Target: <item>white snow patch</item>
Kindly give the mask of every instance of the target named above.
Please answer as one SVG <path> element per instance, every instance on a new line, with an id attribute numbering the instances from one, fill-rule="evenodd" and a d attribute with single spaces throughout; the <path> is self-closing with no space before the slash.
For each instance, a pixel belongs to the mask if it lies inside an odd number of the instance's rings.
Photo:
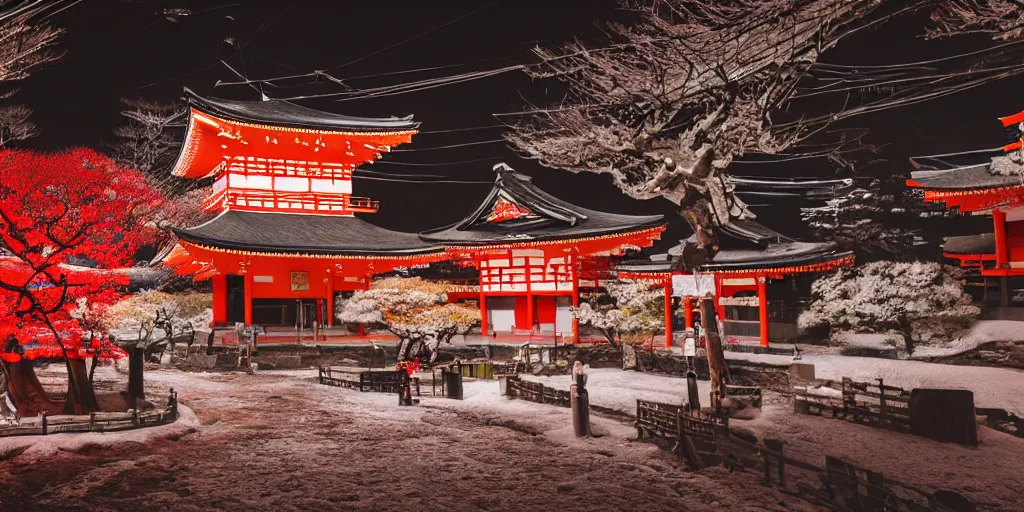
<path id="1" fill-rule="evenodd" d="M 636 414 L 636 399 L 681 405 L 687 401 L 687 384 L 685 378 L 646 373 L 624 371 L 612 368 L 589 369 L 587 385 L 591 404 L 630 414 Z M 549 387 L 568 390 L 572 382 L 570 376 L 566 375 L 543 377 L 523 375 L 523 379 L 542 383 Z M 699 395 L 702 401 L 710 400 L 710 381 L 698 381 Z"/>
<path id="2" fill-rule="evenodd" d="M 918 359 L 953 356 L 975 349 L 983 344 L 1000 341 L 1017 342 L 1024 342 L 1024 322 L 1008 320 L 987 320 L 977 322 L 967 334 L 953 341 L 942 344 L 931 343 L 927 346 L 921 346 L 917 348 L 911 358 Z"/>

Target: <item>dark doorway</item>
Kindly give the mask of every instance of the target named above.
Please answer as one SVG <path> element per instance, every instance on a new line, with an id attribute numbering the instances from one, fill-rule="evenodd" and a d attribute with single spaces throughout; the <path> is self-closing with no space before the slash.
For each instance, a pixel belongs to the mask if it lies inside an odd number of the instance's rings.
<path id="1" fill-rule="evenodd" d="M 313 325 L 323 314 L 322 310 L 324 301 L 315 299 L 253 299 L 253 324 L 267 326 L 279 326 L 298 327 L 304 329 L 312 329 Z"/>
<path id="2" fill-rule="evenodd" d="M 228 323 L 245 322 L 245 281 L 244 276 L 238 275 L 226 275 L 227 291 L 227 307 L 226 318 Z"/>

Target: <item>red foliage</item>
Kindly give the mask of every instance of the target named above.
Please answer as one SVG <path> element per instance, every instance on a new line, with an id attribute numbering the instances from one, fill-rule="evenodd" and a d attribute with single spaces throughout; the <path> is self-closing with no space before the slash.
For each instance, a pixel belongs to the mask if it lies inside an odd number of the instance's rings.
<path id="1" fill-rule="evenodd" d="M 121 296 L 120 287 L 127 284 L 126 278 L 104 270 L 127 264 L 140 245 L 151 240 L 155 232 L 143 227 L 162 197 L 139 172 L 116 166 L 110 159 L 85 148 L 57 154 L 46 154 L 22 151 L 0 151 L 0 248 L 8 253 L 0 261 L 0 359 L 11 362 L 26 358 L 30 359 L 58 357 L 83 358 L 97 354 L 101 357 L 118 357 L 124 353 L 109 344 L 89 320 L 89 312 L 116 302 Z M 72 258 L 94 262 L 97 269 L 70 265 Z"/>

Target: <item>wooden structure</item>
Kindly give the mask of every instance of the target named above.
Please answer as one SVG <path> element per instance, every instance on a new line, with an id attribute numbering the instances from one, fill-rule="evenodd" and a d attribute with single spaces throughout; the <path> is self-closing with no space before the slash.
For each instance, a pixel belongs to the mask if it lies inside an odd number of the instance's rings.
<path id="1" fill-rule="evenodd" d="M 911 158 L 910 161 L 915 170 L 907 182 L 908 186 L 923 189 L 925 202 L 942 202 L 948 209 L 969 215 L 991 215 L 993 225 L 992 232 L 968 236 L 949 237 L 945 239 L 943 250 L 945 257 L 959 260 L 960 266 L 987 279 L 994 278 L 999 280 L 1001 306 L 1008 306 L 1010 301 L 1010 278 L 1024 275 L 1024 146 L 1024 112 L 999 119 L 1008 132 L 1009 143 L 1002 147 L 964 152 Z"/>
<path id="2" fill-rule="evenodd" d="M 234 101 L 202 97 L 187 89 L 188 119 L 186 138 L 172 172 L 177 177 L 213 180 L 204 207 L 218 216 L 199 226 L 175 228 L 179 242 L 163 258 L 163 263 L 180 275 L 193 275 L 195 280 L 212 279 L 214 324 L 242 322 L 246 325 L 295 325 L 302 328 L 333 324 L 333 303 L 336 292 L 367 288 L 371 276 L 399 267 L 445 259 L 444 251 L 413 234 L 384 230 L 353 216 L 357 212 L 374 213 L 378 202 L 353 196 L 352 178 L 357 167 L 378 158 L 393 147 L 410 141 L 418 126 L 411 117 L 359 118 L 316 111 L 284 101 Z"/>
<path id="3" fill-rule="evenodd" d="M 91 432 L 113 432 L 168 424 L 176 421 L 178 414 L 177 393 L 171 388 L 165 407 L 142 411 L 132 409 L 125 412 L 99 412 L 82 415 L 49 415 L 43 414 L 33 418 L 24 418 L 8 423 L 0 424 L 0 437 L 23 435 L 46 435 L 60 433 Z"/>
<path id="4" fill-rule="evenodd" d="M 570 335 L 573 342 L 579 341 L 578 321 L 571 312 L 579 303 L 579 290 L 587 265 L 597 271 L 601 259 L 623 254 L 626 250 L 650 247 L 665 229 L 662 216 L 631 216 L 595 211 L 567 203 L 538 189 L 528 177 L 518 174 L 504 163 L 494 166 L 496 177 L 494 186 L 475 212 L 454 225 L 422 233 L 420 238 L 429 243 L 444 246 L 452 258 L 479 270 L 479 301 L 482 319 L 482 333 L 503 332 L 523 333 L 550 332 Z"/>
<path id="5" fill-rule="evenodd" d="M 647 260 L 626 261 L 614 266 L 620 278 L 650 281 L 655 285 L 664 287 L 667 330 L 665 343 L 667 348 L 672 346 L 671 320 L 673 296 L 682 298 L 686 329 L 693 329 L 695 321 L 695 312 L 699 314 L 699 298 L 709 295 L 714 295 L 717 317 L 722 323 L 723 337 L 756 338 L 761 346 L 769 346 L 771 336 L 768 305 L 768 283 L 799 274 L 823 272 L 854 264 L 852 252 L 837 250 L 834 244 L 800 242 L 773 231 L 754 221 L 733 220 L 723 230 L 720 249 L 712 261 L 697 269 L 682 269 L 678 263 L 686 245 L 696 243 L 693 237 L 665 253 L 652 256 Z M 756 311 L 756 316 L 749 314 L 750 310 Z"/>

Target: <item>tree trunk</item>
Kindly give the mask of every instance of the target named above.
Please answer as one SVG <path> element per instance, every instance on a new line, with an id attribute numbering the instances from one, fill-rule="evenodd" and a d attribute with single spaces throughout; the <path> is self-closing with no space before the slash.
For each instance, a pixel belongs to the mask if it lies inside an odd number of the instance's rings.
<path id="1" fill-rule="evenodd" d="M 66 359 L 66 366 L 68 374 L 68 395 L 63 410 L 64 414 L 87 414 L 100 411 L 92 384 L 89 380 L 88 372 L 84 359 Z"/>
<path id="2" fill-rule="evenodd" d="M 129 374 L 128 391 L 131 396 L 140 399 L 145 399 L 143 374 L 144 372 L 145 348 L 133 347 L 129 350 Z"/>
<path id="3" fill-rule="evenodd" d="M 62 404 L 50 400 L 46 395 L 35 373 L 32 361 L 25 360 L 14 363 L 3 363 L 7 380 L 7 391 L 20 416 L 25 417 L 35 416 L 42 412 L 56 414 L 62 411 Z"/>
<path id="4" fill-rule="evenodd" d="M 718 323 L 715 317 L 714 298 L 702 298 L 700 304 L 701 322 L 706 342 L 706 350 L 709 367 L 713 398 L 712 407 L 716 409 L 720 399 L 725 397 L 725 387 L 727 371 L 721 339 L 718 328 Z"/>

